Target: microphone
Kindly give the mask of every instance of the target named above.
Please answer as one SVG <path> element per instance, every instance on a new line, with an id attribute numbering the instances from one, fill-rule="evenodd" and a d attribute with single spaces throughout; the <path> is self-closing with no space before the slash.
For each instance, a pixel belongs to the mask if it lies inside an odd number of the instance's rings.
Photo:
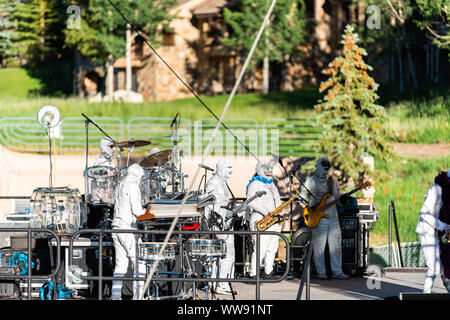
<path id="1" fill-rule="evenodd" d="M 92 121 L 83 113 L 80 114 L 87 120 L 87 121 L 92 123 Z"/>
<path id="2" fill-rule="evenodd" d="M 199 164 L 200 165 L 198 166 L 202 168 L 210 171 L 214 171 L 215 170 L 205 165 L 201 164 Z"/>
<path id="3" fill-rule="evenodd" d="M 177 118 L 179 115 L 179 114 L 178 112 L 172 121 L 171 125 L 170 126 L 171 129 L 176 122 Z"/>

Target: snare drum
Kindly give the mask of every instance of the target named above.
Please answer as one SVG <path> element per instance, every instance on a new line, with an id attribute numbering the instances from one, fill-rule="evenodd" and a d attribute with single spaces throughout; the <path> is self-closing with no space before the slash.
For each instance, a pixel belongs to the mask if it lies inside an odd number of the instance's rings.
<path id="1" fill-rule="evenodd" d="M 190 250 L 189 254 L 193 257 L 202 258 L 224 258 L 226 255 L 226 246 L 224 240 L 214 239 L 189 239 Z"/>
<path id="2" fill-rule="evenodd" d="M 114 205 L 114 190 L 117 184 L 117 174 L 116 169 L 111 167 L 105 166 L 94 166 L 86 169 L 84 173 L 85 180 L 86 186 L 86 202 L 94 205 L 105 204 L 110 205 Z"/>
<path id="3" fill-rule="evenodd" d="M 158 242 L 144 242 L 138 244 L 138 252 L 139 252 L 138 256 L 139 260 L 150 262 L 155 262 L 164 243 Z M 168 242 L 159 260 L 162 262 L 169 262 L 175 260 L 175 247 L 177 244 L 173 242 Z"/>

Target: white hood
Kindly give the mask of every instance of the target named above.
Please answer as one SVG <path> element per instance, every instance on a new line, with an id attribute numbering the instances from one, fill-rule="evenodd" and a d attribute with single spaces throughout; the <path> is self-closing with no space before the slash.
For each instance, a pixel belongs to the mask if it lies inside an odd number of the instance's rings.
<path id="1" fill-rule="evenodd" d="M 268 179 L 274 178 L 273 177 L 273 166 L 272 162 L 268 159 L 263 159 L 259 161 L 258 162 L 255 169 L 256 173 L 261 177 Z"/>
<path id="2" fill-rule="evenodd" d="M 100 142 L 100 147 L 101 153 L 106 159 L 110 159 L 113 157 L 114 151 L 114 143 L 108 138 L 102 138 Z"/>
<path id="3" fill-rule="evenodd" d="M 323 157 L 318 159 L 316 164 L 315 166 L 316 170 L 314 174 L 317 178 L 326 180 L 328 176 L 329 170 L 331 166 L 330 161 L 327 157 Z M 326 166 L 325 164 L 326 169 L 325 167 L 324 169 L 324 163 L 328 163 L 330 165 Z"/>
<path id="4" fill-rule="evenodd" d="M 128 167 L 127 172 L 126 180 L 129 182 L 140 182 L 140 181 L 144 174 L 145 173 L 144 170 L 139 164 L 135 163 Z"/>
<path id="5" fill-rule="evenodd" d="M 233 167 L 231 163 L 226 159 L 225 158 L 221 158 L 217 161 L 216 165 L 216 169 L 215 173 L 219 176 L 218 177 L 224 180 L 226 180 L 230 178 L 233 171 Z"/>

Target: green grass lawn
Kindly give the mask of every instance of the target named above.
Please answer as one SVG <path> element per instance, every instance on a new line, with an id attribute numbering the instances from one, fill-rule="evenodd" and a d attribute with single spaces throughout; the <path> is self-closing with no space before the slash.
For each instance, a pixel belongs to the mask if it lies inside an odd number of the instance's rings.
<path id="1" fill-rule="evenodd" d="M 39 90 L 42 86 L 40 80 L 29 76 L 26 70 L 21 68 L 0 68 L 0 97 L 1 101 L 5 102 L 9 99 L 17 99 L 26 100 L 31 92 Z"/>
<path id="2" fill-rule="evenodd" d="M 425 195 L 427 191 L 434 183 L 434 177 L 441 171 L 447 171 L 450 167 L 450 156 L 427 159 L 410 159 L 400 158 L 386 166 L 382 162 L 376 161 L 375 165 L 377 172 L 375 179 L 375 185 L 376 191 L 374 201 L 380 216 L 380 221 L 375 224 L 374 233 L 381 235 L 388 235 L 388 209 L 392 199 L 396 209 L 400 240 L 404 242 L 417 241 L 417 235 L 415 231 L 418 219 L 418 215 L 424 200 Z M 393 239 L 395 239 L 395 231 L 393 228 Z"/>
<path id="3" fill-rule="evenodd" d="M 41 84 L 37 79 L 30 77 L 24 69 L 13 68 L 11 69 L 0 69 L 0 108 L 1 116 L 26 116 L 35 117 L 39 108 L 46 104 L 51 104 L 58 107 L 63 117 L 80 117 L 82 112 L 91 117 L 120 117 L 125 124 L 131 117 L 164 117 L 171 118 L 178 112 L 185 118 L 192 121 L 202 118 L 211 118 L 212 116 L 200 103 L 196 98 L 192 97 L 173 101 L 151 102 L 136 104 L 114 102 L 88 103 L 87 100 L 74 97 L 61 98 L 38 96 L 32 94 L 40 88 Z M 389 87 L 379 89 L 380 103 L 385 106 L 390 119 L 390 125 L 393 130 L 391 141 L 418 143 L 432 143 L 446 141 L 450 141 L 450 93 L 447 87 L 427 90 L 421 95 L 412 95 L 413 90 L 407 89 L 403 95 L 399 95 Z M 251 118 L 256 120 L 260 123 L 267 119 L 276 118 L 314 118 L 318 115 L 314 108 L 321 96 L 317 89 L 313 87 L 290 92 L 277 92 L 266 94 L 240 94 L 235 96 L 225 118 Z M 204 101 L 219 118 L 229 96 L 200 96 Z"/>

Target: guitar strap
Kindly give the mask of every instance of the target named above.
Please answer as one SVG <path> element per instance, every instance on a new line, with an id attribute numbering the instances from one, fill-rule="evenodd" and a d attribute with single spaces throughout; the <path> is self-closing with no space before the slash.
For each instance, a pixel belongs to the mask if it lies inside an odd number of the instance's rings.
<path id="1" fill-rule="evenodd" d="M 327 180 L 328 189 L 331 196 L 332 194 L 333 196 L 334 188 L 334 182 L 332 176 L 330 176 Z"/>

